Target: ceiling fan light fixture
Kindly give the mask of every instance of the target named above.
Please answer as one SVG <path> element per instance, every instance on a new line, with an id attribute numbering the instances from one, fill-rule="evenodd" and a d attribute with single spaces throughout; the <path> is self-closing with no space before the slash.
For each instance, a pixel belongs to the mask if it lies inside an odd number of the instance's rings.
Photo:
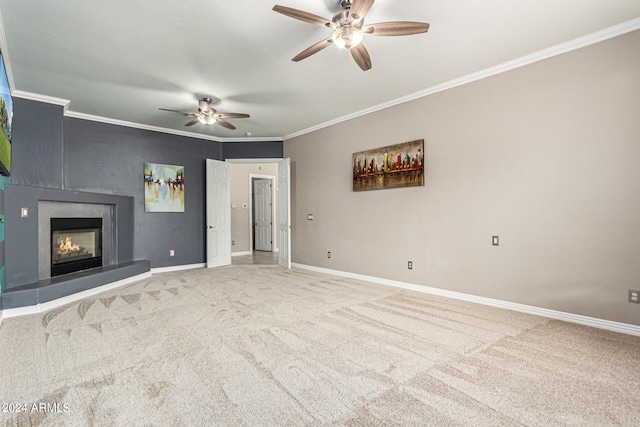
<path id="1" fill-rule="evenodd" d="M 363 41 L 364 35 L 362 31 L 354 27 L 350 26 L 344 26 L 338 29 L 333 33 L 332 39 L 336 46 L 345 49 L 350 49 L 358 45 Z"/>
<path id="2" fill-rule="evenodd" d="M 210 125 L 215 123 L 215 119 L 213 117 L 209 116 L 199 116 L 198 119 L 199 122 L 206 125 Z"/>

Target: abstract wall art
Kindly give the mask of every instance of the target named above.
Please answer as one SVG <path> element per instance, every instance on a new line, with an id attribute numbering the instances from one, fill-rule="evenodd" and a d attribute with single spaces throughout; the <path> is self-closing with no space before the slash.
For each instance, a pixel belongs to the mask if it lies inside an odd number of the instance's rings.
<path id="1" fill-rule="evenodd" d="M 184 170 L 184 166 L 171 165 L 152 163 L 144 163 L 144 172 L 145 212 L 184 212 L 185 205 L 184 200 L 185 191 Z"/>
<path id="2" fill-rule="evenodd" d="M 424 186 L 425 159 L 424 154 L 424 139 L 413 141 L 361 152 L 353 153 L 353 191 L 359 191 L 416 186 Z"/>

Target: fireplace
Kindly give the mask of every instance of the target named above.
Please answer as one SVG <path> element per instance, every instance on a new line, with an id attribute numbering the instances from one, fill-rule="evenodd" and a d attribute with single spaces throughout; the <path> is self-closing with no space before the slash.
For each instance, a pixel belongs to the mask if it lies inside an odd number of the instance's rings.
<path id="1" fill-rule="evenodd" d="M 102 218 L 51 218 L 51 277 L 83 270 L 99 267 L 103 266 L 102 247 Z"/>

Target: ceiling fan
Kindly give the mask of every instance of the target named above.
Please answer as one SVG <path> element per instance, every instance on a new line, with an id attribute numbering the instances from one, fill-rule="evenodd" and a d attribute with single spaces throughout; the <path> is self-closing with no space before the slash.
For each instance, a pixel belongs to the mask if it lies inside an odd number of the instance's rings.
<path id="1" fill-rule="evenodd" d="M 403 21 L 385 22 L 368 25 L 364 25 L 364 17 L 376 0 L 340 0 L 342 11 L 333 16 L 331 20 L 303 11 L 279 5 L 274 6 L 273 10 L 285 15 L 305 22 L 330 28 L 334 30 L 334 34 L 330 37 L 317 43 L 306 49 L 291 60 L 297 62 L 308 57 L 333 44 L 350 51 L 356 63 L 365 71 L 372 67 L 370 56 L 362 42 L 365 35 L 388 36 L 397 36 L 417 34 L 427 32 L 429 28 L 429 23 Z"/>
<path id="2" fill-rule="evenodd" d="M 206 125 L 218 124 L 231 130 L 235 130 L 237 128 L 227 121 L 222 119 L 229 118 L 249 118 L 250 114 L 236 113 L 219 113 L 209 105 L 213 99 L 204 97 L 199 100 L 199 107 L 197 112 L 191 112 L 160 108 L 158 109 L 160 110 L 179 113 L 188 116 L 192 116 L 196 118 L 186 123 L 185 126 L 191 126 L 199 122 Z"/>

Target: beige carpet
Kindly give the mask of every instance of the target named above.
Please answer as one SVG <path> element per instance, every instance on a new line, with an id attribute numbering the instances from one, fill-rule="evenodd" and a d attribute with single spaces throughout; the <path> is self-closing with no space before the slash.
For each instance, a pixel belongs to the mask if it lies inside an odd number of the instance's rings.
<path id="1" fill-rule="evenodd" d="M 296 269 L 286 271 L 277 266 L 239 265 L 210 270 L 202 269 L 159 274 L 145 280 L 39 315 L 5 319 L 0 329 L 0 402 L 6 410 L 9 403 L 18 404 L 25 412 L 0 412 L 2 425 L 37 426 L 65 425 L 280 426 L 317 426 L 434 425 L 469 426 L 640 425 L 640 338 L 614 333 L 484 306 Z"/>

